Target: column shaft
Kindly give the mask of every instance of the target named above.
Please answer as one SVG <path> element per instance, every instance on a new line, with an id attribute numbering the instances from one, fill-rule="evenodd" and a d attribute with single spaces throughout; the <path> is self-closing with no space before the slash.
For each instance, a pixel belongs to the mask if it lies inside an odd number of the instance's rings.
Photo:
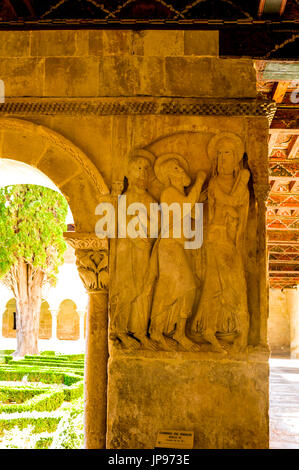
<path id="1" fill-rule="evenodd" d="M 107 372 L 108 350 L 108 339 L 107 335 L 108 325 L 108 296 L 106 292 L 89 293 L 88 311 L 87 316 L 87 331 L 85 367 L 85 448 L 90 449 L 103 449 L 106 445 L 106 424 L 107 402 Z"/>

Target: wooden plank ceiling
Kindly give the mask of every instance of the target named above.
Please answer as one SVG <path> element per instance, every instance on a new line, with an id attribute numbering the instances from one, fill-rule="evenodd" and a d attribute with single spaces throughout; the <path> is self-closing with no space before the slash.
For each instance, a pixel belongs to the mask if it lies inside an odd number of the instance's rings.
<path id="1" fill-rule="evenodd" d="M 273 100 L 277 102 L 277 110 L 270 127 L 269 138 L 269 173 L 270 191 L 267 203 L 267 229 L 269 268 L 270 286 L 277 288 L 292 288 L 299 284 L 299 124 L 298 120 L 299 100 L 299 62 L 291 62 L 255 61 L 257 73 L 257 88 L 258 94 Z"/>

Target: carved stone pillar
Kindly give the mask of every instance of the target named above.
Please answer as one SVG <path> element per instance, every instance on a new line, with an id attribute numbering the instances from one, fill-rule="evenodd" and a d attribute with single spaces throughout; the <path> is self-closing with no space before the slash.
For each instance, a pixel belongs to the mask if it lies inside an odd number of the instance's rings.
<path id="1" fill-rule="evenodd" d="M 108 341 L 107 337 L 108 321 L 108 244 L 107 240 L 100 240 L 94 234 L 66 233 L 64 238 L 75 250 L 77 269 L 89 296 L 87 315 L 85 364 L 84 398 L 85 402 L 84 432 L 85 436 L 85 449 L 103 449 L 106 445 L 107 382 Z"/>

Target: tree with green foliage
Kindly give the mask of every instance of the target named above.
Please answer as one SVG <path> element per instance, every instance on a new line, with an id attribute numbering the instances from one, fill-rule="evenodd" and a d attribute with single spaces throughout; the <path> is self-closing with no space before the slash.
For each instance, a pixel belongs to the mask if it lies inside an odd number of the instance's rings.
<path id="1" fill-rule="evenodd" d="M 13 185 L 0 188 L 0 277 L 2 282 L 11 289 L 16 301 L 16 326 L 17 348 L 13 356 L 22 357 L 26 354 L 38 354 L 39 320 L 43 288 L 48 283 L 55 284 L 59 266 L 63 263 L 63 255 L 66 249 L 66 244 L 63 238 L 63 233 L 66 229 L 66 219 L 68 208 L 66 200 L 60 193 L 45 187 L 34 185 Z"/>

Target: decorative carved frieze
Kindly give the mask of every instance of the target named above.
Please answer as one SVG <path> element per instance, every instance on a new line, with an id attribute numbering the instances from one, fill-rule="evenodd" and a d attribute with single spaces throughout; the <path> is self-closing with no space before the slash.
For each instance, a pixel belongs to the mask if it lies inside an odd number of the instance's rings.
<path id="1" fill-rule="evenodd" d="M 7 98 L 5 102 L 0 105 L 0 114 L 5 115 L 18 115 L 25 116 L 33 114 L 94 115 L 119 115 L 142 114 L 149 114 L 192 115 L 243 116 L 267 116 L 270 122 L 275 114 L 276 108 L 275 102 L 264 100 L 235 100 L 191 99 L 143 98 L 113 98 L 81 99 L 55 99 L 41 98 L 19 99 Z"/>

